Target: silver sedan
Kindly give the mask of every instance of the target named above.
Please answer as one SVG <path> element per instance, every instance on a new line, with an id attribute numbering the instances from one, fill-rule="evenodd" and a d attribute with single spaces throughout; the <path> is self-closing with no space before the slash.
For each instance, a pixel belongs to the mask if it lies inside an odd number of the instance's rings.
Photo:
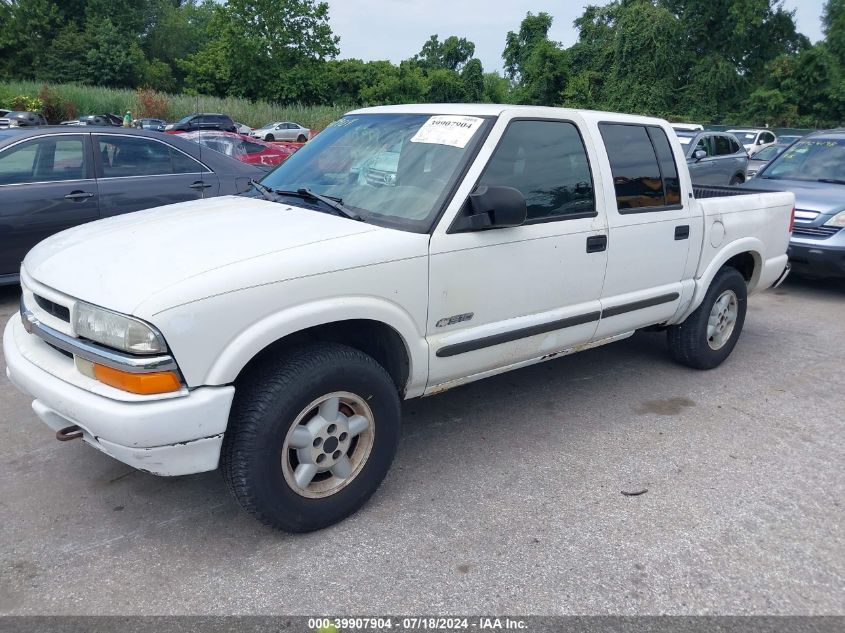
<path id="1" fill-rule="evenodd" d="M 282 141 L 305 142 L 310 139 L 311 134 L 311 130 L 293 122 L 274 122 L 252 131 L 250 135 L 256 138 L 266 141 Z"/>

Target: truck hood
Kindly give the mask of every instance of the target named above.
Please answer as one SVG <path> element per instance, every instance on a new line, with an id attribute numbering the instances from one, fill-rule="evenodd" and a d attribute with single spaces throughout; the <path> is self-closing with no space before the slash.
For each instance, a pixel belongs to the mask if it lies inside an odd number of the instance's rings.
<path id="1" fill-rule="evenodd" d="M 28 253 L 24 261 L 24 270 L 35 280 L 67 295 L 131 315 L 145 299 L 188 280 L 246 261 L 306 247 L 325 249 L 337 240 L 390 230 L 324 213 L 254 198 L 226 196 L 165 206 L 97 221 L 61 232 L 41 242 Z M 243 279 L 230 281 L 224 273 L 216 276 L 215 290 L 228 291 L 232 283 L 243 283 Z M 185 288 L 185 294 L 169 301 L 197 299 Z M 283 279 L 287 271 L 280 270 L 274 274 Z"/>
<path id="2" fill-rule="evenodd" d="M 833 215 L 845 209 L 845 185 L 796 180 L 770 179 L 759 176 L 745 183 L 744 188 L 771 191 L 779 191 L 794 192 L 796 199 L 796 209 L 816 212 L 823 215 Z"/>

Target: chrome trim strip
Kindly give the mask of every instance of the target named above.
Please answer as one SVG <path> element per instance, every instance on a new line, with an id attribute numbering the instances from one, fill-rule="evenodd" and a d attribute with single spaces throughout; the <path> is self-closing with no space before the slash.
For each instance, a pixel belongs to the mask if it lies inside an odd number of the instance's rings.
<path id="1" fill-rule="evenodd" d="M 146 373 L 156 371 L 179 371 L 175 360 L 169 355 L 164 355 L 145 357 L 132 356 L 91 342 L 66 335 L 42 323 L 31 311 L 27 309 L 21 296 L 20 314 L 23 325 L 27 332 L 36 336 L 57 348 L 94 363 L 132 373 Z"/>

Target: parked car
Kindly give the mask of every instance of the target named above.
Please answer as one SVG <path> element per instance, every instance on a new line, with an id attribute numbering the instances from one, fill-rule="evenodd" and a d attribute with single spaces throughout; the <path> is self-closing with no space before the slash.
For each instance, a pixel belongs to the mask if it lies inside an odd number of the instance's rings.
<path id="1" fill-rule="evenodd" d="M 746 173 L 746 180 L 750 179 L 756 176 L 761 169 L 788 148 L 790 144 L 777 143 L 763 149 L 755 154 L 748 162 Z"/>
<path id="2" fill-rule="evenodd" d="M 310 139 L 311 135 L 311 130 L 293 122 L 274 122 L 254 130 L 249 134 L 256 138 L 262 139 L 269 142 L 276 141 L 293 141 L 303 143 Z"/>
<path id="3" fill-rule="evenodd" d="M 788 271 L 786 254 L 794 197 L 791 193 L 752 193 L 733 188 L 693 189 L 683 154 L 668 122 L 639 116 L 524 106 L 434 104 L 369 108 L 352 112 L 260 181 L 250 195 L 184 203 L 78 227 L 42 242 L 28 254 L 22 267 L 22 317 L 8 320 L 3 343 L 10 380 L 35 398 L 33 411 L 64 439 L 79 438 L 123 462 L 163 476 L 221 469 L 230 489 L 246 510 L 273 527 L 294 531 L 316 530 L 343 519 L 365 503 L 386 475 L 400 440 L 400 400 L 443 391 L 494 374 L 625 338 L 648 326 L 667 329 L 669 353 L 680 363 L 699 369 L 715 368 L 731 354 L 743 328 L 748 296 L 780 283 Z M 374 187 L 356 177 L 361 163 L 401 141 L 395 187 Z"/>
<path id="4" fill-rule="evenodd" d="M 685 151 L 688 166 L 693 184 L 729 185 L 734 186 L 745 181 L 749 158 L 744 148 L 732 134 L 716 132 L 676 132 L 679 141 Z"/>
<path id="5" fill-rule="evenodd" d="M 823 277 L 845 277 L 845 129 L 814 132 L 794 144 L 763 168 L 748 186 L 756 190 L 787 191 L 794 193 L 796 200 L 795 224 L 789 247 L 789 258 L 796 270 L 809 275 Z"/>
<path id="6" fill-rule="evenodd" d="M 46 126 L 48 124 L 46 119 L 40 113 L 17 111 L 8 111 L 6 115 L 0 118 L 0 129 L 4 129 L 20 127 Z"/>
<path id="7" fill-rule="evenodd" d="M 235 122 L 235 126 L 236 128 L 235 132 L 239 134 L 245 135 L 249 135 L 253 129 L 249 126 L 239 122 Z"/>
<path id="8" fill-rule="evenodd" d="M 179 134 L 181 137 L 200 144 L 204 147 L 211 149 L 246 163 L 254 165 L 275 166 L 282 163 L 300 147 L 293 144 L 274 144 L 234 133 L 215 131 L 196 131 Z"/>
<path id="9" fill-rule="evenodd" d="M 201 153 L 198 145 L 177 136 L 167 137 L 157 133 L 130 129 L 115 130 L 89 127 L 70 128 L 52 127 L 0 132 L 0 252 L 0 284 L 17 283 L 18 269 L 27 251 L 39 241 L 63 229 L 97 219 L 185 200 L 192 200 L 240 192 L 249 188 L 249 179 L 263 175 L 265 171 L 213 152 Z"/>
<path id="10" fill-rule="evenodd" d="M 1 109 L 0 110 L 0 117 L 5 117 L 10 111 L 11 110 Z"/>
<path id="11" fill-rule="evenodd" d="M 155 118 L 142 118 L 133 120 L 133 127 L 146 130 L 162 132 L 165 131 L 166 123 L 164 120 Z"/>
<path id="12" fill-rule="evenodd" d="M 764 148 L 776 143 L 778 140 L 775 134 L 769 130 L 763 129 L 731 129 L 726 132 L 732 134 L 739 140 L 750 156 L 752 156 L 757 152 Z"/>
<path id="13" fill-rule="evenodd" d="M 234 121 L 227 115 L 216 113 L 195 113 L 185 117 L 174 123 L 166 125 L 165 130 L 168 132 L 173 132 L 203 130 L 217 130 L 231 132 L 236 132 L 236 127 Z"/>

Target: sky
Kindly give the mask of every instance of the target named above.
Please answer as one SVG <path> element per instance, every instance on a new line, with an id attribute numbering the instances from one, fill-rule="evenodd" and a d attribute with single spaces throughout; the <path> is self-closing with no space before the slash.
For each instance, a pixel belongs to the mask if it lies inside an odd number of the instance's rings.
<path id="1" fill-rule="evenodd" d="M 605 4 L 602 0 L 590 2 L 575 2 L 568 0 L 329 0 L 330 23 L 334 33 L 340 37 L 340 58 L 358 58 L 366 61 L 384 59 L 397 63 L 416 54 L 431 34 L 438 34 L 442 40 L 451 35 L 465 37 L 476 44 L 476 56 L 482 61 L 485 71 L 502 70 L 501 56 L 507 31 L 516 30 L 528 11 L 535 14 L 544 11 L 552 15 L 554 20 L 549 39 L 561 42 L 568 47 L 578 38 L 572 24 L 587 4 Z M 823 38 L 820 19 L 824 0 L 783 0 L 787 9 L 795 9 L 798 29 L 814 42 Z"/>

